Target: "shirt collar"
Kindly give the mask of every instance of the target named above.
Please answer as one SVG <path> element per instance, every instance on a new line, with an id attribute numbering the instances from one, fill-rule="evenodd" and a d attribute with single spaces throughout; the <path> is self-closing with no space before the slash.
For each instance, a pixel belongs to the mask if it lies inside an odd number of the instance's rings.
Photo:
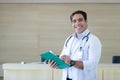
<path id="1" fill-rule="evenodd" d="M 86 30 L 78 35 L 78 39 L 80 39 L 85 36 L 90 32 L 89 29 L 86 29 Z M 73 36 L 76 38 L 76 34 L 74 32 Z"/>

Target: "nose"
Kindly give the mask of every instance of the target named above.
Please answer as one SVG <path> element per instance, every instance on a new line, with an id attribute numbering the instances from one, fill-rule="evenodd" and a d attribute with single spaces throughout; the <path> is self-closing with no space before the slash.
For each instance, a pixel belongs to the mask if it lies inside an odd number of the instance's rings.
<path id="1" fill-rule="evenodd" d="M 76 23 L 77 27 L 78 26 L 82 23 L 81 22 L 77 20 Z"/>

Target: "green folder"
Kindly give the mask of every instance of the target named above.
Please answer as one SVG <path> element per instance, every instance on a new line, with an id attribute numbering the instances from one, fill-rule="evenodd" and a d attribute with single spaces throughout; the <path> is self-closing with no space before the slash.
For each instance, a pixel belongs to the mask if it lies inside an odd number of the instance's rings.
<path id="1" fill-rule="evenodd" d="M 50 51 L 42 53 L 39 55 L 46 60 L 51 60 L 55 61 L 58 68 L 61 69 L 67 68 L 70 67 L 70 66 L 58 57 L 53 53 Z"/>

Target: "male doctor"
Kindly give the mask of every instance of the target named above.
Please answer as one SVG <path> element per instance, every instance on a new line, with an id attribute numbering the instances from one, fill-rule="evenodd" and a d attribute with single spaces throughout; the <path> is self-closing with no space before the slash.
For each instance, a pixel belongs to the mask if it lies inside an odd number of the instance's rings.
<path id="1" fill-rule="evenodd" d="M 74 12 L 73 12 L 70 17 L 70 19 L 72 24 L 73 30 L 74 28 L 74 33 L 67 38 L 65 42 L 63 50 L 60 56 L 60 58 L 66 62 L 66 63 L 70 65 L 70 67 L 68 68 L 63 69 L 63 75 L 62 80 L 97 80 L 97 68 L 101 55 L 101 48 L 102 46 L 100 41 L 97 36 L 93 35 L 89 30 L 88 28 L 87 13 L 83 11 L 79 10 Z M 55 64 L 53 60 L 52 62 L 49 62 L 50 66 L 54 68 L 56 67 L 56 62 Z"/>

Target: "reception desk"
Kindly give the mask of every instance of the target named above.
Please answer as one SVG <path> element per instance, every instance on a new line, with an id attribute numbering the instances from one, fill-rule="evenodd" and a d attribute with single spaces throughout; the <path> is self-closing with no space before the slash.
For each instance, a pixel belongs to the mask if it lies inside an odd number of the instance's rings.
<path id="1" fill-rule="evenodd" d="M 48 66 L 50 65 L 44 64 L 19 64 L 13 63 L 9 63 L 7 64 L 3 64 L 4 76 L 4 80 L 62 80 L 62 70 L 60 69 L 53 69 Z M 98 69 L 98 80 L 120 80 L 120 64 L 99 64 Z"/>

